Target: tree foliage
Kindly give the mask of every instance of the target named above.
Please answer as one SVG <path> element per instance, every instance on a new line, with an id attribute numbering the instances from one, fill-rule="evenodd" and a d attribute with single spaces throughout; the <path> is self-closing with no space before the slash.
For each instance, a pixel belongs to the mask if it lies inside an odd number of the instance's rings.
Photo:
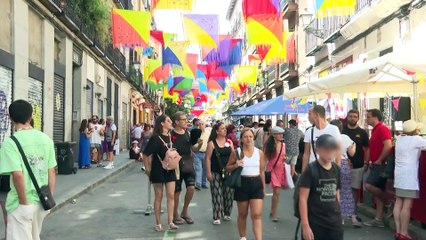
<path id="1" fill-rule="evenodd" d="M 112 42 L 111 35 L 111 18 L 110 20 L 112 6 L 109 5 L 107 1 L 103 0 L 68 0 L 66 4 L 70 4 L 72 1 L 72 6 L 76 13 L 82 21 L 83 24 L 94 30 L 95 33 L 98 39 L 103 42 L 108 43 Z"/>
<path id="2" fill-rule="evenodd" d="M 165 111 L 166 115 L 172 118 L 176 112 L 181 111 L 186 112 L 184 113 L 189 114 L 189 109 L 185 108 L 183 104 L 181 104 L 173 103 L 171 99 L 166 99 L 164 100 L 165 104 Z"/>

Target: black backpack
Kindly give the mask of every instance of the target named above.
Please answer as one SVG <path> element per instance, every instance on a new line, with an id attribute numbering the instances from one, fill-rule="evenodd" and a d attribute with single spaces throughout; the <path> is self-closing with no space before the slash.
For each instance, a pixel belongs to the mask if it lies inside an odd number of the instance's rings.
<path id="1" fill-rule="evenodd" d="M 294 203 L 294 215 L 298 220 L 298 221 L 295 233 L 295 240 L 298 240 L 297 236 L 300 226 L 301 221 L 300 217 L 299 206 L 299 198 L 300 186 L 300 182 L 299 180 L 296 184 L 294 193 L 293 197 Z M 320 164 L 316 161 L 309 163 L 308 167 L 311 171 L 312 176 L 312 180 L 311 184 L 310 189 L 315 189 L 317 184 L 319 180 L 319 168 L 318 164 Z M 336 163 L 332 162 L 332 169 L 339 172 L 339 168 Z M 300 181 L 300 176 L 299 179 Z"/>

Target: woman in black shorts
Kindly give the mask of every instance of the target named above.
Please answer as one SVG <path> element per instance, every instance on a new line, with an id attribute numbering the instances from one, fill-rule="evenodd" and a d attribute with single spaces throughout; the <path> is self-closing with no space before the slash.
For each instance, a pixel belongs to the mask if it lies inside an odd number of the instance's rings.
<path id="1" fill-rule="evenodd" d="M 256 240 L 262 240 L 262 224 L 261 220 L 262 212 L 263 199 L 265 195 L 265 185 L 264 170 L 265 166 L 264 155 L 262 151 L 254 147 L 254 134 L 253 130 L 249 128 L 245 128 L 241 133 L 240 143 L 240 147 L 237 151 L 238 159 L 236 154 L 232 154 L 227 166 L 227 171 L 232 171 L 239 167 L 243 168 L 241 175 L 241 187 L 235 189 L 234 196 L 234 200 L 237 201 L 238 213 L 238 227 L 240 238 L 242 240 L 246 240 L 246 222 L 249 208 L 250 207 L 253 232 Z"/>
<path id="2" fill-rule="evenodd" d="M 176 230 L 178 227 L 173 222 L 174 199 L 176 175 L 175 170 L 170 170 L 170 171 L 163 169 L 161 162 L 165 156 L 167 149 L 171 147 L 171 140 L 170 131 L 172 128 L 172 121 L 168 116 L 162 115 L 157 118 L 155 124 L 153 136 L 152 136 L 143 152 L 143 157 L 145 169 L 145 172 L 149 177 L 154 187 L 155 193 L 155 197 L 154 206 L 156 223 L 155 230 L 162 233 L 163 229 L 161 222 L 161 205 L 163 194 L 163 185 L 165 185 L 167 202 L 168 222 L 168 226 L 170 230 Z"/>

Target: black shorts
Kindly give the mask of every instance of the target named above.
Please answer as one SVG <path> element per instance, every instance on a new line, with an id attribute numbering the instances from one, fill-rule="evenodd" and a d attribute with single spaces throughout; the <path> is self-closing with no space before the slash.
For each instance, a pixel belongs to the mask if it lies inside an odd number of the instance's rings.
<path id="1" fill-rule="evenodd" d="M 248 201 L 252 199 L 262 199 L 264 198 L 263 191 L 263 185 L 260 177 L 259 176 L 253 177 L 249 177 L 241 176 L 241 187 L 237 188 L 235 188 L 234 195 L 234 200 L 237 201 Z"/>
<path id="2" fill-rule="evenodd" d="M 113 152 L 114 150 L 114 144 L 113 146 L 112 142 L 107 142 L 107 148 L 108 152 Z"/>
<path id="3" fill-rule="evenodd" d="M 186 188 L 193 186 L 195 186 L 195 171 L 194 171 L 190 173 L 188 173 L 180 172 L 180 178 L 176 181 L 175 192 L 181 192 L 182 190 L 182 183 L 184 180 Z"/>
<path id="4" fill-rule="evenodd" d="M 342 227 L 329 228 L 325 228 L 321 226 L 315 225 L 317 224 L 310 223 L 310 226 L 312 231 L 314 235 L 314 239 L 317 240 L 343 240 L 344 238 L 344 231 Z"/>
<path id="5" fill-rule="evenodd" d="M 365 182 L 376 187 L 382 190 L 383 191 L 385 190 L 386 186 L 387 179 L 384 177 L 382 177 L 382 174 L 384 170 L 384 166 L 373 164 L 372 164 L 370 168 L 370 172 Z"/>

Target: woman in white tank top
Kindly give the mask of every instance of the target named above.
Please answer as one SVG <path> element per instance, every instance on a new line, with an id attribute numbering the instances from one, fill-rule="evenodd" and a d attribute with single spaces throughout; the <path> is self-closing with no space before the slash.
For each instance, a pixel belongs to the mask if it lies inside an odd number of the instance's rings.
<path id="1" fill-rule="evenodd" d="M 227 165 L 227 170 L 232 171 L 239 167 L 243 167 L 241 174 L 241 187 L 235 188 L 234 195 L 234 200 L 237 201 L 238 213 L 238 229 L 240 237 L 240 240 L 246 240 L 246 224 L 249 206 L 250 208 L 254 235 L 256 240 L 262 240 L 262 225 L 261 221 L 263 201 L 265 194 L 265 187 L 264 170 L 265 166 L 264 155 L 262 151 L 254 147 L 254 134 L 253 130 L 249 128 L 246 128 L 241 132 L 240 143 L 241 148 L 232 153 Z"/>

